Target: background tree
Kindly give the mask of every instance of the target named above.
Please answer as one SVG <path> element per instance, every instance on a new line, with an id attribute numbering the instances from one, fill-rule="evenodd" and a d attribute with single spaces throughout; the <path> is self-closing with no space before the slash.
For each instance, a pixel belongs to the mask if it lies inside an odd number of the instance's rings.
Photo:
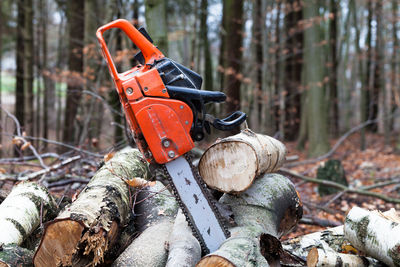
<path id="1" fill-rule="evenodd" d="M 83 83 L 81 75 L 83 71 L 83 51 L 84 29 L 84 5 L 85 1 L 73 0 L 67 2 L 67 16 L 69 29 L 68 34 L 69 39 L 68 56 L 68 61 L 69 73 L 67 83 L 67 93 L 64 119 L 63 138 L 63 142 L 71 144 L 76 141 L 76 128 L 74 127 L 79 105 Z"/>

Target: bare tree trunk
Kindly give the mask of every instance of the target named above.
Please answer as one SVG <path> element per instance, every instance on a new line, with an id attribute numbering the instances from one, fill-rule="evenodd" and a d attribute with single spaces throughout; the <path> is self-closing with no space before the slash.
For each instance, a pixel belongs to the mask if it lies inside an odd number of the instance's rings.
<path id="1" fill-rule="evenodd" d="M 43 112 L 43 138 L 49 138 L 49 125 L 52 123 L 50 119 L 54 118 L 55 105 L 55 84 L 51 77 L 51 73 L 54 73 L 48 67 L 47 31 L 48 31 L 47 25 L 48 23 L 48 0 L 40 0 L 41 12 L 41 26 L 42 58 L 42 71 L 41 75 L 43 78 L 44 85 Z M 48 143 L 44 142 L 43 145 L 46 149 Z M 61 36 L 58 37 L 61 38 Z"/>
<path id="2" fill-rule="evenodd" d="M 76 140 L 75 122 L 81 97 L 81 93 L 83 84 L 83 79 L 82 75 L 83 71 L 83 56 L 84 34 L 84 5 L 85 1 L 77 0 L 67 1 L 67 14 L 69 29 L 69 46 L 68 50 L 69 52 L 68 59 L 69 73 L 67 81 L 67 95 L 64 116 L 63 143 L 73 144 Z"/>
<path id="3" fill-rule="evenodd" d="M 212 60 L 210 51 L 209 46 L 207 21 L 208 13 L 208 1 L 206 0 L 201 0 L 200 12 L 200 37 L 202 44 L 201 44 L 203 52 L 204 62 L 204 87 L 202 87 L 206 90 L 214 90 L 213 85 L 213 77 Z"/>
<path id="4" fill-rule="evenodd" d="M 160 49 L 163 54 L 168 55 L 168 40 L 167 31 L 168 33 L 167 26 L 167 10 L 166 1 L 162 0 L 145 0 L 145 13 L 147 29 L 155 44 Z"/>
<path id="5" fill-rule="evenodd" d="M 25 125 L 25 108 L 24 101 L 25 97 L 24 88 L 24 78 L 25 72 L 24 57 L 25 53 L 24 44 L 25 20 L 24 1 L 17 1 L 18 12 L 18 16 L 17 21 L 18 21 L 17 32 L 16 57 L 16 92 L 15 111 L 16 117 L 20 123 L 23 128 Z"/>
<path id="6" fill-rule="evenodd" d="M 223 87 L 226 92 L 227 98 L 225 108 L 226 113 L 231 113 L 240 109 L 240 104 L 241 96 L 240 98 L 241 76 L 240 78 L 241 71 L 241 67 L 243 31 L 242 29 L 243 25 L 243 0 L 225 0 L 224 4 L 226 4 L 226 33 L 225 48 L 227 57 L 223 60 L 226 60 L 225 68 L 224 87 Z M 229 134 L 234 134 L 238 132 L 238 129 L 237 129 L 226 133 Z"/>
<path id="7" fill-rule="evenodd" d="M 252 39 L 253 51 L 254 65 L 255 75 L 254 86 L 254 90 L 252 94 L 254 99 L 253 104 L 254 107 L 252 116 L 251 127 L 259 132 L 261 130 L 262 118 L 263 94 L 263 68 L 264 64 L 263 41 L 263 35 L 262 33 L 265 16 L 263 9 L 262 0 L 253 0 L 253 18 Z"/>
<path id="8" fill-rule="evenodd" d="M 25 68 L 24 82 L 25 100 L 25 118 L 26 122 L 25 126 L 28 135 L 34 135 L 34 105 L 33 82 L 34 78 L 33 76 L 34 58 L 33 25 L 34 24 L 33 17 L 33 4 L 32 0 L 25 0 L 24 6 L 25 14 L 25 42 L 24 46 L 25 52 L 24 60 Z"/>
<path id="9" fill-rule="evenodd" d="M 330 131 L 335 137 L 338 133 L 339 125 L 338 92 L 338 85 L 337 87 L 338 79 L 338 67 L 337 44 L 337 25 L 339 21 L 338 17 L 339 15 L 338 11 L 338 7 L 339 3 L 335 0 L 330 0 L 330 14 L 331 18 L 329 21 L 329 36 L 330 60 L 330 65 L 328 69 L 328 73 L 330 74 L 329 80 L 330 104 L 330 123 Z"/>
<path id="10" fill-rule="evenodd" d="M 301 84 L 302 62 L 302 58 L 303 32 L 300 28 L 299 24 L 302 19 L 302 2 L 298 0 L 288 1 L 285 4 L 287 12 L 285 15 L 285 28 L 287 41 L 285 42 L 287 53 L 285 63 L 285 78 L 283 82 L 284 89 L 286 93 L 285 100 L 285 115 L 284 136 L 286 140 L 294 141 L 299 136 L 300 126 L 301 102 Z"/>
<path id="11" fill-rule="evenodd" d="M 392 121 L 388 118 L 389 114 L 389 110 L 391 110 L 391 104 L 388 99 L 388 92 L 386 87 L 385 76 L 385 43 L 383 30 L 385 25 L 383 22 L 384 17 L 383 12 L 383 5 L 382 1 L 376 1 L 376 32 L 377 30 L 376 37 L 376 67 L 375 71 L 376 79 L 375 78 L 376 84 L 374 90 L 377 94 L 377 98 L 381 100 L 378 103 L 377 112 L 380 116 L 380 122 L 378 122 L 378 127 L 382 129 L 379 131 L 384 133 L 385 145 L 388 146 L 390 142 L 390 126 L 389 122 Z"/>
<path id="12" fill-rule="evenodd" d="M 327 107 L 326 91 L 323 82 L 325 72 L 324 69 L 324 50 L 321 44 L 322 41 L 321 34 L 319 6 L 314 4 L 314 1 L 310 0 L 304 1 L 303 13 L 304 17 L 311 25 L 305 30 L 304 43 L 304 59 L 305 65 L 303 86 L 308 88 L 308 95 L 309 101 L 307 104 L 308 114 L 307 118 L 308 122 L 308 129 L 309 151 L 308 153 L 310 157 L 321 155 L 325 153 L 329 150 L 328 133 L 328 128 L 327 124 L 328 120 L 327 113 L 328 112 Z"/>

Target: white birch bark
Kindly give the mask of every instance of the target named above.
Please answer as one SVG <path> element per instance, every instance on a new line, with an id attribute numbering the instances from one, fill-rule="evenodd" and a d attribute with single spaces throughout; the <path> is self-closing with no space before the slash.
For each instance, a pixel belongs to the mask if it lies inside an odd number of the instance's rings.
<path id="1" fill-rule="evenodd" d="M 4 201 L 0 204 L 0 244 L 9 244 L 13 243 L 18 245 L 38 227 L 41 221 L 41 218 L 43 223 L 50 213 L 56 211 L 56 204 L 48 192 L 47 189 L 33 182 L 22 182 L 12 188 L 13 189 Z"/>
<path id="2" fill-rule="evenodd" d="M 389 217 L 377 211 L 370 211 L 354 206 L 346 216 L 344 227 L 344 234 L 354 247 L 370 256 L 379 260 L 390 266 L 400 266 L 400 224 Z"/>

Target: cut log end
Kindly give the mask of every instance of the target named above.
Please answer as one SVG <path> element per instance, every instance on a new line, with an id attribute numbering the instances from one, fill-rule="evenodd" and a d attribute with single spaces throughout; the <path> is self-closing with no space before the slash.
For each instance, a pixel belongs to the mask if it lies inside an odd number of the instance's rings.
<path id="1" fill-rule="evenodd" d="M 63 266 L 72 265 L 73 256 L 76 252 L 78 243 L 81 238 L 84 227 L 81 223 L 70 220 L 60 220 L 50 223 L 46 228 L 46 233 L 44 236 L 34 257 L 34 266 L 57 266 L 61 265 Z"/>
<path id="2" fill-rule="evenodd" d="M 220 256 L 216 255 L 209 255 L 211 256 L 207 256 L 202 259 L 201 260 L 196 266 L 197 267 L 236 267 L 236 266 L 226 259 Z"/>
<path id="3" fill-rule="evenodd" d="M 269 136 L 258 134 L 246 129 L 239 134 L 219 140 L 205 151 L 199 162 L 199 171 L 205 183 L 210 187 L 226 193 L 239 193 L 249 188 L 254 181 L 256 177 L 263 173 L 269 173 L 277 171 L 285 161 L 286 147 L 279 141 Z"/>
<path id="4" fill-rule="evenodd" d="M 212 148 L 212 153 L 206 153 L 200 162 L 199 170 L 202 177 L 209 187 L 225 192 L 238 192 L 243 191 L 251 185 L 258 169 L 257 158 L 254 149 L 246 143 L 236 142 L 226 142 Z M 229 157 L 225 156 L 229 153 Z"/>

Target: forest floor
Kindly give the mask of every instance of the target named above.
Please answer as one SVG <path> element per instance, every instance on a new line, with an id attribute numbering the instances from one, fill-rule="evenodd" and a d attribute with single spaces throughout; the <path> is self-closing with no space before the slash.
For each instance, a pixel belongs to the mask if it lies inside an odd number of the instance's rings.
<path id="1" fill-rule="evenodd" d="M 350 188 L 358 188 L 388 181 L 399 179 L 400 175 L 400 154 L 396 153 L 395 146 L 384 146 L 384 137 L 376 134 L 367 134 L 366 138 L 367 144 L 367 148 L 363 151 L 360 150 L 360 134 L 354 134 L 345 140 L 343 144 L 337 149 L 330 159 L 335 159 L 340 160 L 344 168 L 347 180 Z M 380 199 L 373 197 L 356 194 L 340 193 L 321 197 L 318 193 L 318 184 L 307 183 L 297 178 L 291 178 L 295 185 L 304 204 L 304 216 L 313 218 L 315 222 L 326 220 L 330 223 L 335 224 L 343 224 L 345 216 L 350 209 L 355 206 L 362 207 L 371 210 L 378 210 L 385 211 L 391 208 L 400 209 L 400 204 L 388 203 Z M 301 165 L 289 169 L 306 176 L 315 178 L 317 174 L 317 169 L 327 160 L 323 160 L 315 163 Z M 400 198 L 400 183 L 377 188 L 370 191 L 394 198 Z M 292 233 L 285 238 L 289 238 L 308 233 L 322 230 L 326 228 L 321 226 L 304 224 L 300 223 L 296 227 Z M 299 156 L 299 162 L 306 159 L 306 151 L 299 151 L 296 147 L 296 142 L 291 143 L 285 142 L 288 149 L 288 156 L 293 155 Z M 331 140 L 332 147 L 337 140 Z"/>
<path id="2" fill-rule="evenodd" d="M 376 134 L 368 134 L 366 138 L 367 142 L 367 150 L 360 151 L 359 134 L 354 134 L 345 140 L 330 158 L 340 160 L 344 168 L 350 188 L 357 188 L 398 179 L 400 178 L 400 155 L 395 153 L 394 147 L 385 147 L 383 137 Z M 393 208 L 400 210 L 400 204 L 388 203 L 376 198 L 357 194 L 339 193 L 320 197 L 317 189 L 318 185 L 304 181 L 298 178 L 290 177 L 299 193 L 304 205 L 304 216 L 305 220 L 296 226 L 292 233 L 284 237 L 285 239 L 325 229 L 327 225 L 333 226 L 342 224 L 346 214 L 353 206 L 357 206 L 372 210 L 377 209 L 383 211 Z M 78 161 L 53 171 L 51 177 L 44 180 L 51 193 L 62 200 L 73 199 L 85 186 L 96 171 L 101 158 L 87 158 L 86 156 Z M 37 160 L 15 164 L 7 164 L 0 161 L 0 173 L 25 175 L 24 173 L 42 170 Z M 290 168 L 290 170 L 308 177 L 316 177 L 317 169 L 325 160 L 309 164 L 305 164 Z M 399 198 L 400 190 L 400 183 L 395 183 L 389 186 L 379 187 L 370 191 L 394 198 Z M 296 142 L 284 142 L 289 151 L 288 156 L 298 155 L 300 162 L 307 159 L 306 150 L 300 152 L 296 147 Z M 0 202 L 12 188 L 16 181 L 11 179 L 0 179 Z M 60 159 L 50 157 L 45 159 L 45 163 L 49 166 L 59 163 Z M 337 140 L 333 139 L 331 143 L 332 147 Z"/>

